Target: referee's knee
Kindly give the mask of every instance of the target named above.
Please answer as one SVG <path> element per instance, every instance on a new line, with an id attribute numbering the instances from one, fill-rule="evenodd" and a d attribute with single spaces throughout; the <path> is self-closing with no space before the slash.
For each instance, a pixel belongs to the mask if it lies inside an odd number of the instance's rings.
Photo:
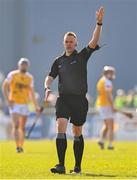
<path id="1" fill-rule="evenodd" d="M 58 118 L 60 119 L 57 119 L 57 133 L 66 133 L 67 126 L 68 122 L 67 119 L 62 118 Z"/>
<path id="2" fill-rule="evenodd" d="M 78 137 L 82 135 L 82 126 L 74 126 L 73 124 L 73 135 Z"/>

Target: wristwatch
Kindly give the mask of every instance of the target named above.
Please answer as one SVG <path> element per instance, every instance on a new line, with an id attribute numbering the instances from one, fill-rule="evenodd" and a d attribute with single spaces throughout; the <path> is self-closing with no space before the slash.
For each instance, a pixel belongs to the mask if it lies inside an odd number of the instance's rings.
<path id="1" fill-rule="evenodd" d="M 104 24 L 102 23 L 97 22 L 97 25 L 102 26 Z"/>

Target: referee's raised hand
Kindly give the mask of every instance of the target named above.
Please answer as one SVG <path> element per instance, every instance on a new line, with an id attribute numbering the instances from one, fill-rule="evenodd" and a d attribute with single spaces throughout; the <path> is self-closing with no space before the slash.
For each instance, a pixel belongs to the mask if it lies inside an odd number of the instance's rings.
<path id="1" fill-rule="evenodd" d="M 98 11 L 96 11 L 96 18 L 98 23 L 102 23 L 104 15 L 104 7 L 100 7 Z"/>

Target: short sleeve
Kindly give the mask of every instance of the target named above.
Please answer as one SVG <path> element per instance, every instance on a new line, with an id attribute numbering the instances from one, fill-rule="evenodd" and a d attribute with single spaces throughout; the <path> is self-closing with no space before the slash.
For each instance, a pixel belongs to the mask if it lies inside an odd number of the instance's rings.
<path id="1" fill-rule="evenodd" d="M 8 83 L 10 83 L 12 79 L 13 75 L 13 73 L 11 71 L 7 76 L 6 81 L 7 79 Z"/>
<path id="2" fill-rule="evenodd" d="M 53 77 L 55 79 L 57 77 L 58 73 L 58 65 L 56 60 L 55 60 L 51 68 L 51 72 L 50 70 L 49 76 Z"/>
<path id="3" fill-rule="evenodd" d="M 29 83 L 30 81 L 29 85 L 32 89 L 34 86 L 34 80 L 33 75 L 31 75 L 28 71 L 27 74 L 26 74 L 30 80 Z"/>
<path id="4" fill-rule="evenodd" d="M 85 60 L 88 61 L 88 60 L 93 52 L 99 49 L 99 47 L 97 44 L 96 48 L 91 48 L 88 46 L 82 49 L 80 53 L 80 55 L 82 55 Z"/>
<path id="5" fill-rule="evenodd" d="M 30 85 L 33 89 L 34 85 L 34 78 L 32 76 Z"/>
<path id="6" fill-rule="evenodd" d="M 106 79 L 105 82 L 105 89 L 108 90 L 112 90 L 112 82 L 110 80 Z"/>

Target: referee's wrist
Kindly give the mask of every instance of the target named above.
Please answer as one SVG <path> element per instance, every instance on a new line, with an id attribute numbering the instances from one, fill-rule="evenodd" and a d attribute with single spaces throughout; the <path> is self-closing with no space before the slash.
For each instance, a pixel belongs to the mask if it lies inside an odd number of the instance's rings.
<path id="1" fill-rule="evenodd" d="M 43 90 L 47 91 L 45 90 L 50 90 L 50 87 L 44 87 L 46 88 Z"/>
<path id="2" fill-rule="evenodd" d="M 101 22 L 97 22 L 98 27 L 99 26 L 102 26 L 104 24 Z"/>

